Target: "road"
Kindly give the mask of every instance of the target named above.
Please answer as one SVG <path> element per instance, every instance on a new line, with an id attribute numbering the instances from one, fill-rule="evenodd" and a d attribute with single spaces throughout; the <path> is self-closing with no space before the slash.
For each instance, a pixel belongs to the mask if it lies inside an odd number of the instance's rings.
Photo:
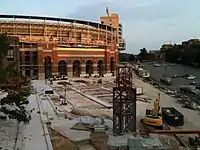
<path id="1" fill-rule="evenodd" d="M 162 65 L 161 67 L 155 67 L 151 64 L 149 63 L 145 63 L 144 65 L 144 69 L 148 70 L 153 78 L 159 81 L 163 76 L 166 76 L 170 77 L 175 74 L 177 75 L 181 75 L 190 74 L 196 76 L 195 82 L 196 80 L 199 84 L 200 82 L 200 69 L 198 68 L 191 67 L 187 67 L 182 65 L 176 64 L 172 64 L 174 65 L 173 67 L 169 66 L 166 67 Z M 179 89 L 181 85 L 187 85 L 192 81 L 182 78 L 172 78 L 172 85 L 171 87 L 175 89 Z"/>

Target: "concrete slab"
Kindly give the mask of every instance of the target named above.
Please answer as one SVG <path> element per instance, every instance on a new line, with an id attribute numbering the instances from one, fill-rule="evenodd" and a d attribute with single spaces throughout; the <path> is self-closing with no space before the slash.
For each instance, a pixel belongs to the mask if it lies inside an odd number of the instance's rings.
<path id="1" fill-rule="evenodd" d="M 104 102 L 97 98 L 93 96 L 83 93 L 75 88 L 68 86 L 67 87 L 71 89 L 72 89 L 72 90 L 77 92 L 78 93 L 84 96 L 97 103 L 107 108 L 112 108 L 112 105 Z"/>
<path id="2" fill-rule="evenodd" d="M 53 120 L 51 124 L 51 128 L 55 130 L 61 134 L 62 135 L 69 139 L 73 142 L 77 142 L 76 143 L 87 140 L 89 141 L 91 132 L 87 131 L 72 130 L 71 127 L 72 127 L 77 123 L 80 121 L 70 120 L 64 120 L 56 119 L 58 120 Z"/>
<path id="3" fill-rule="evenodd" d="M 0 120 L 0 146 L 2 150 L 6 149 L 8 150 L 13 149 L 13 148 L 15 145 L 15 140 L 17 136 L 17 121 L 13 120 L 5 120 L 7 121 Z"/>
<path id="4" fill-rule="evenodd" d="M 93 146 L 88 144 L 83 144 L 85 145 L 78 145 L 79 150 L 96 150 Z"/>

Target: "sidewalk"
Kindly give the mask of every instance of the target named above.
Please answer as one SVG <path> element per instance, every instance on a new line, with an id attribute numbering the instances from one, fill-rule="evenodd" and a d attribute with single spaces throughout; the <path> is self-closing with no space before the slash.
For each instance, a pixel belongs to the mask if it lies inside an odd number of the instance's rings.
<path id="1" fill-rule="evenodd" d="M 44 134 L 44 132 L 42 124 L 40 117 L 39 110 L 37 102 L 36 95 L 30 95 L 29 98 L 29 106 L 28 106 L 30 110 L 34 109 L 31 114 L 32 118 L 29 124 L 21 125 L 21 133 L 18 134 L 21 134 L 17 137 L 21 139 L 18 139 L 19 143 L 17 147 L 18 148 L 21 150 L 48 150 L 47 143 L 46 145 L 46 140 Z"/>

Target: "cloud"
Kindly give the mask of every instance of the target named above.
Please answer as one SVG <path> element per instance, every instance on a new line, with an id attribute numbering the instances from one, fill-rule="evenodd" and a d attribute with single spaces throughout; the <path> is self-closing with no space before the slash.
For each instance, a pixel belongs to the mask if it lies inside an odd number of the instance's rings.
<path id="1" fill-rule="evenodd" d="M 120 20 L 123 24 L 124 30 L 124 35 L 127 41 L 127 51 L 130 52 L 137 53 L 141 47 L 145 47 L 148 49 L 159 49 L 162 44 L 170 41 L 179 42 L 183 40 L 194 37 L 199 37 L 200 31 L 196 29 L 200 26 L 200 21 L 196 18 L 200 18 L 200 9 L 197 7 L 200 6 L 200 0 L 193 0 L 193 2 L 186 0 L 162 0 L 149 0 L 151 1 L 143 0 L 101 0 L 99 3 L 81 7 L 75 12 L 69 15 L 71 17 L 95 21 L 97 21 L 100 16 L 105 15 L 105 7 L 108 6 L 111 13 L 116 11 L 120 16 Z"/>

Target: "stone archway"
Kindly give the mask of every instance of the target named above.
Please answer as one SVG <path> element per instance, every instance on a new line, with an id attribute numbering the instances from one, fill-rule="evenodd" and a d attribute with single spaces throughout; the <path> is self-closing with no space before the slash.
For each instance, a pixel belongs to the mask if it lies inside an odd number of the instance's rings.
<path id="1" fill-rule="evenodd" d="M 103 68 L 104 70 L 103 65 L 103 61 L 101 60 L 100 59 L 97 63 L 97 68 L 99 76 L 103 76 L 103 71 L 104 73 Z"/>
<path id="2" fill-rule="evenodd" d="M 45 79 L 47 79 L 51 77 L 52 73 L 51 61 L 51 57 L 49 56 L 48 56 L 44 58 L 44 63 L 45 75 Z"/>
<path id="3" fill-rule="evenodd" d="M 65 75 L 63 76 L 67 76 L 67 65 L 66 61 L 62 60 L 58 62 L 58 72 L 60 76 Z"/>
<path id="4" fill-rule="evenodd" d="M 92 73 L 93 75 L 93 62 L 90 60 L 89 59 L 86 63 L 86 74 L 89 74 L 90 77 Z"/>
<path id="5" fill-rule="evenodd" d="M 76 60 L 73 62 L 73 76 L 76 77 L 80 77 L 81 71 L 81 65 L 80 61 Z"/>
<path id="6" fill-rule="evenodd" d="M 110 72 L 114 74 L 115 64 L 115 62 L 113 57 L 111 57 L 110 60 Z"/>

